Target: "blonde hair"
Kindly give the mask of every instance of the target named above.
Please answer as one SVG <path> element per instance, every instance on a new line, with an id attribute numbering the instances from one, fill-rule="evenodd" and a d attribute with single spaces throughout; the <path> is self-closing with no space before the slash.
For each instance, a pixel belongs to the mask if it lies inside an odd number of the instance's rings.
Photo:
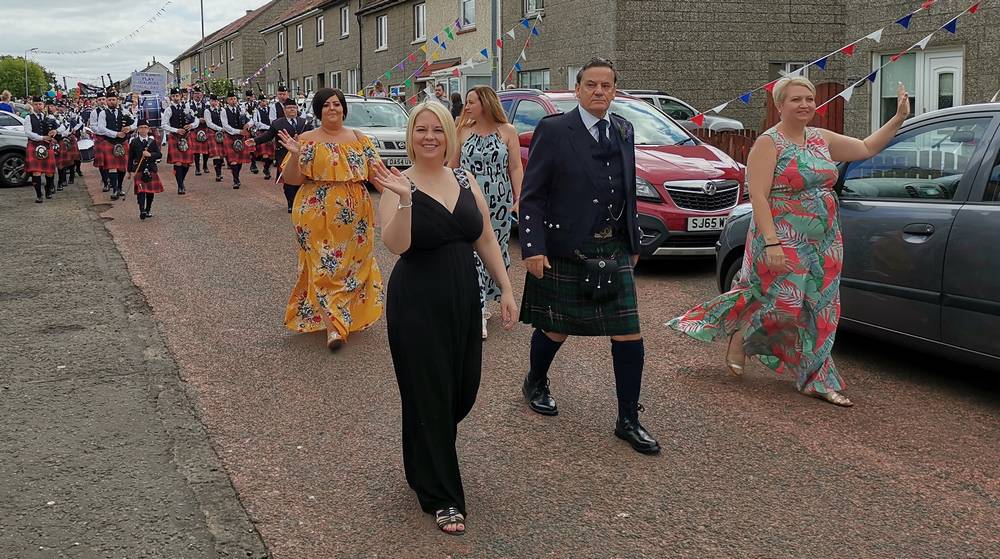
<path id="1" fill-rule="evenodd" d="M 816 89 L 813 83 L 807 78 L 800 76 L 786 77 L 779 79 L 773 89 L 772 94 L 776 104 L 780 104 L 785 101 L 786 91 L 789 86 L 796 85 L 805 87 L 811 91 L 813 95 L 816 95 Z"/>
<path id="2" fill-rule="evenodd" d="M 413 108 L 409 116 L 406 135 L 406 147 L 407 153 L 412 162 L 415 160 L 415 153 L 413 147 L 413 138 L 416 120 L 419 115 L 426 111 L 430 111 L 438 118 L 444 131 L 446 142 L 446 148 L 444 158 L 442 163 L 449 161 L 452 155 L 453 150 L 457 149 L 457 136 L 455 124 L 453 118 L 448 110 L 439 102 L 435 100 L 425 101 Z"/>
<path id="3" fill-rule="evenodd" d="M 4 90 L 0 95 L 0 99 L 1 99 L 6 102 L 6 101 L 10 101 L 12 95 L 10 91 L 6 90 Z"/>
<path id="4" fill-rule="evenodd" d="M 470 90 L 466 95 L 466 106 L 468 103 L 468 94 L 475 93 L 484 113 L 489 115 L 497 125 L 509 123 L 495 90 L 488 86 L 476 86 Z M 476 124 L 475 120 L 467 116 L 463 110 L 458 123 L 458 128 L 468 127 Z"/>

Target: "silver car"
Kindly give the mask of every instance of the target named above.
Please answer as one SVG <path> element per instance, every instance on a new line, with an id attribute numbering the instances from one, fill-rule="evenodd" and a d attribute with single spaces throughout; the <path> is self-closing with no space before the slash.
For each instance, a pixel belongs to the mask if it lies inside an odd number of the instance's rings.
<path id="1" fill-rule="evenodd" d="M 699 113 L 694 107 L 680 99 L 655 90 L 626 90 L 624 92 L 648 102 L 675 120 L 682 126 L 690 131 L 700 127 L 689 120 Z M 703 128 L 715 132 L 743 130 L 744 126 L 739 120 L 706 113 Z"/>
<path id="2" fill-rule="evenodd" d="M 908 120 L 886 150 L 869 160 L 842 165 L 838 185 L 840 196 L 839 210 L 844 243 L 844 261 L 841 287 L 842 327 L 1000 371 L 1000 203 L 1000 103 L 988 103 L 934 111 Z M 717 272 L 720 290 L 728 290 L 738 279 L 752 213 L 748 203 L 733 209 L 717 246 Z"/>
<path id="3" fill-rule="evenodd" d="M 358 129 L 372 139 L 386 165 L 403 169 L 412 166 L 406 151 L 406 129 L 409 115 L 398 102 L 384 98 L 369 98 L 353 95 L 346 95 L 348 112 L 345 122 L 346 126 Z"/>
<path id="4" fill-rule="evenodd" d="M 27 141 L 27 137 L 22 130 L 0 128 L 0 187 L 12 187 L 27 184 L 28 178 L 25 172 Z"/>

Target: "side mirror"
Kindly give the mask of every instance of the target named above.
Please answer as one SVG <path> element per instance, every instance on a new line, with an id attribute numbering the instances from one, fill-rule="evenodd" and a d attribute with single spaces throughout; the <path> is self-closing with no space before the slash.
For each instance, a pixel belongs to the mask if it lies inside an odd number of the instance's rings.
<path id="1" fill-rule="evenodd" d="M 531 131 L 521 133 L 518 137 L 520 146 L 525 148 L 529 148 L 533 137 L 533 132 Z"/>

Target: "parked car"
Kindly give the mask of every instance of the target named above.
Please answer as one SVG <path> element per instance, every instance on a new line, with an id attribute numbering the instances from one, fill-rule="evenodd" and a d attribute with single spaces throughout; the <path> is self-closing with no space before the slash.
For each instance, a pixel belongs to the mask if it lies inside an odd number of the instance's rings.
<path id="1" fill-rule="evenodd" d="M 626 93 L 643 100 L 651 104 L 675 120 L 689 131 L 700 127 L 689 120 L 700 112 L 694 107 L 678 98 L 659 91 L 651 90 L 627 90 Z M 709 114 L 705 114 L 703 128 L 716 132 L 738 130 L 743 130 L 744 126 L 740 121 L 730 118 Z"/>
<path id="2" fill-rule="evenodd" d="M 844 262 L 841 287 L 843 327 L 910 346 L 1000 370 L 1000 202 L 1000 103 L 961 106 L 932 112 L 908 120 L 887 149 L 872 159 L 842 165 L 837 187 L 840 193 L 839 209 L 844 241 Z M 738 278 L 752 212 L 747 204 L 734 208 L 719 241 L 716 271 L 720 290 L 728 290 Z"/>
<path id="3" fill-rule="evenodd" d="M 0 111 L 0 129 L 3 129 L 17 131 L 23 131 L 24 119 L 17 115 L 6 111 Z"/>
<path id="4" fill-rule="evenodd" d="M 27 184 L 29 178 L 25 172 L 27 142 L 27 137 L 22 130 L 11 130 L 0 128 L 0 187 L 13 187 Z"/>
<path id="5" fill-rule="evenodd" d="M 411 162 L 407 154 L 405 141 L 408 115 L 405 109 L 397 102 L 386 98 L 368 98 L 355 95 L 347 95 L 348 112 L 345 122 L 346 126 L 359 129 L 375 143 L 384 162 L 388 166 L 407 168 L 411 166 Z"/>
<path id="6" fill-rule="evenodd" d="M 746 197 L 743 167 L 719 149 L 701 142 L 675 122 L 645 102 L 627 95 L 620 95 L 612 102 L 611 111 L 630 121 L 635 128 L 637 189 L 639 221 L 641 229 L 641 257 L 711 256 L 729 211 Z M 570 111 L 578 105 L 573 92 L 542 91 L 531 89 L 510 89 L 500 93 L 501 104 L 519 134 L 522 160 L 526 168 L 530 165 L 528 154 L 533 131 L 543 116 Z"/>

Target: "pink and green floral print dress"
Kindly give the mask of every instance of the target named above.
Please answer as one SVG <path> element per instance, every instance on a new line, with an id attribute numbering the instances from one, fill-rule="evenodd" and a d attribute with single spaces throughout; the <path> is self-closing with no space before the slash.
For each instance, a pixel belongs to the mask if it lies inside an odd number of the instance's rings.
<path id="1" fill-rule="evenodd" d="M 795 374 L 798 390 L 810 389 L 822 393 L 842 390 L 844 386 L 831 357 L 840 311 L 839 286 L 843 260 L 843 247 L 838 215 L 838 199 L 833 189 L 838 177 L 836 165 L 831 159 L 828 145 L 819 130 L 807 127 L 804 147 L 794 143 L 773 128 L 764 133 L 775 143 L 778 156 L 768 203 L 790 272 L 772 273 L 765 264 L 765 240 L 758 232 L 755 221 L 751 222 L 739 281 L 734 289 L 692 309 L 667 323 L 669 327 L 702 341 L 713 341 L 741 331 L 744 337 L 744 350 L 747 355 L 756 355 L 762 363 L 778 372 Z"/>

